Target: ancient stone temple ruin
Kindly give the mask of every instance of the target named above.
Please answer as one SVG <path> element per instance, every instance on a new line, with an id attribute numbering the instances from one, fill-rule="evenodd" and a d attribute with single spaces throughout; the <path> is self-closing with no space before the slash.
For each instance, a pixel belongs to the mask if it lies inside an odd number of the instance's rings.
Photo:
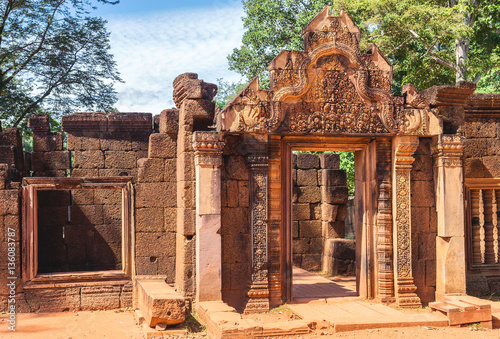
<path id="1" fill-rule="evenodd" d="M 499 291 L 500 281 L 498 234 L 500 211 L 500 94 L 475 94 L 475 83 L 464 82 L 418 90 L 410 84 L 404 85 L 402 96 L 391 95 L 392 66 L 374 44 L 365 52 L 359 49 L 360 31 L 346 13 L 333 18 L 326 8 L 304 28 L 304 51 L 283 51 L 269 64 L 270 90 L 260 90 L 257 77 L 221 111 L 212 100 L 218 89 L 189 72 L 175 78 L 173 96 L 176 107 L 154 116 L 148 113 L 76 113 L 62 117 L 62 132 L 51 132 L 47 115 L 32 115 L 28 124 L 33 132 L 33 152 L 23 152 L 20 130 L 13 128 L 0 132 L 0 250 L 3 258 L 0 273 L 0 309 L 6 310 L 11 292 L 6 279 L 17 277 L 15 289 L 17 312 L 105 309 L 146 305 L 154 297 L 153 289 L 169 290 L 168 313 L 147 316 L 153 324 L 155 317 L 183 321 L 183 312 L 204 301 L 221 301 L 243 313 L 266 312 L 270 307 L 294 301 L 293 265 L 306 270 L 355 274 L 356 295 L 382 302 L 394 302 L 401 307 L 415 307 L 453 295 L 477 295 Z M 337 153 L 302 153 L 298 151 L 351 151 L 355 160 L 355 191 L 351 217 L 347 216 L 348 197 L 345 174 L 339 167 Z M 352 257 L 335 256 L 335 245 L 352 249 Z M 346 239 L 346 222 L 352 218 L 352 239 Z"/>

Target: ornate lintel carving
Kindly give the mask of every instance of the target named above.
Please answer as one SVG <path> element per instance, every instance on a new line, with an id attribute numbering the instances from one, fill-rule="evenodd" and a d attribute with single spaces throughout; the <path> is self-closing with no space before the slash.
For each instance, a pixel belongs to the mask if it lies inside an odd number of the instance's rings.
<path id="1" fill-rule="evenodd" d="M 250 185 L 251 195 L 250 206 L 251 228 L 251 255 L 252 263 L 251 282 L 250 289 L 248 293 L 248 301 L 245 309 L 245 313 L 252 313 L 265 312 L 269 310 L 269 294 L 268 271 L 268 203 L 267 199 L 268 193 L 268 165 L 267 144 L 262 142 L 256 141 L 248 144 L 246 148 L 248 152 L 245 157 L 250 169 Z"/>
<path id="2" fill-rule="evenodd" d="M 400 307 L 419 307 L 421 304 L 419 297 L 415 294 L 416 288 L 412 275 L 411 234 L 411 200 L 410 196 L 411 188 L 410 172 L 414 159 L 412 155 L 416 150 L 419 144 L 419 138 L 412 136 L 402 136 L 394 140 L 394 174 L 393 206 L 395 226 L 395 245 L 396 255 L 395 259 L 396 301 Z"/>
<path id="3" fill-rule="evenodd" d="M 442 134 L 432 138 L 434 139 L 431 148 L 434 160 L 434 167 L 462 167 L 462 161 L 463 151 L 465 143 L 465 137 L 459 135 L 447 134 Z"/>
<path id="4" fill-rule="evenodd" d="M 220 141 L 218 132 L 210 131 L 195 131 L 193 135 L 193 147 L 195 151 L 195 165 L 206 166 L 222 166 L 222 151 L 224 146 L 224 142 Z"/>

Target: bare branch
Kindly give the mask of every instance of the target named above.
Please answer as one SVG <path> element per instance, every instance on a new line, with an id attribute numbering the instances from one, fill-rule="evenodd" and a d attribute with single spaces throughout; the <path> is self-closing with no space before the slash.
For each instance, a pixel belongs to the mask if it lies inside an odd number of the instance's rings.
<path id="1" fill-rule="evenodd" d="M 443 58 L 435 53 L 432 49 L 434 47 L 435 43 L 432 45 L 430 45 L 422 38 L 415 32 L 413 30 L 409 30 L 410 34 L 416 39 L 417 39 L 422 42 L 422 44 L 429 50 L 423 55 L 429 54 L 429 57 L 433 60 L 440 64 L 453 70 L 456 72 L 457 70 L 457 66 L 452 62 L 448 60 Z"/>

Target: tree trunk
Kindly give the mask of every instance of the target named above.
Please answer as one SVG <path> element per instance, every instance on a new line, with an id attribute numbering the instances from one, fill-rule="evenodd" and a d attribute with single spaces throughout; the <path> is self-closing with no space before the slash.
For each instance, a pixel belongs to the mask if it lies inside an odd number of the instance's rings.
<path id="1" fill-rule="evenodd" d="M 467 70 L 466 63 L 468 58 L 469 46 L 470 42 L 468 38 L 456 39 L 455 49 L 456 63 L 456 82 L 467 80 L 467 73 L 466 75 Z"/>

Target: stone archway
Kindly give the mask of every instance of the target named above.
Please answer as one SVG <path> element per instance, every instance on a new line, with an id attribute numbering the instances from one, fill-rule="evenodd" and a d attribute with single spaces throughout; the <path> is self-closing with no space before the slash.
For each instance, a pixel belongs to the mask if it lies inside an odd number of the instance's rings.
<path id="1" fill-rule="evenodd" d="M 348 15 L 342 11 L 339 17 L 330 17 L 327 6 L 304 30 L 304 51 L 283 51 L 269 64 L 271 90 L 260 90 L 257 77 L 217 116 L 218 132 L 243 134 L 250 173 L 252 245 L 252 280 L 246 312 L 263 311 L 271 305 L 281 304 L 290 300 L 290 241 L 289 237 L 290 205 L 289 168 L 291 149 L 319 150 L 336 148 L 356 151 L 360 216 L 358 227 L 362 240 L 357 251 L 359 258 L 359 293 L 363 296 L 376 298 L 383 301 L 396 300 L 399 305 L 408 307 L 420 305 L 412 275 L 411 242 L 410 171 L 419 137 L 442 134 L 438 118 L 432 113 L 427 102 L 412 85 L 405 86 L 401 97 L 391 95 L 392 67 L 374 44 L 364 55 L 359 50 L 360 32 Z"/>

